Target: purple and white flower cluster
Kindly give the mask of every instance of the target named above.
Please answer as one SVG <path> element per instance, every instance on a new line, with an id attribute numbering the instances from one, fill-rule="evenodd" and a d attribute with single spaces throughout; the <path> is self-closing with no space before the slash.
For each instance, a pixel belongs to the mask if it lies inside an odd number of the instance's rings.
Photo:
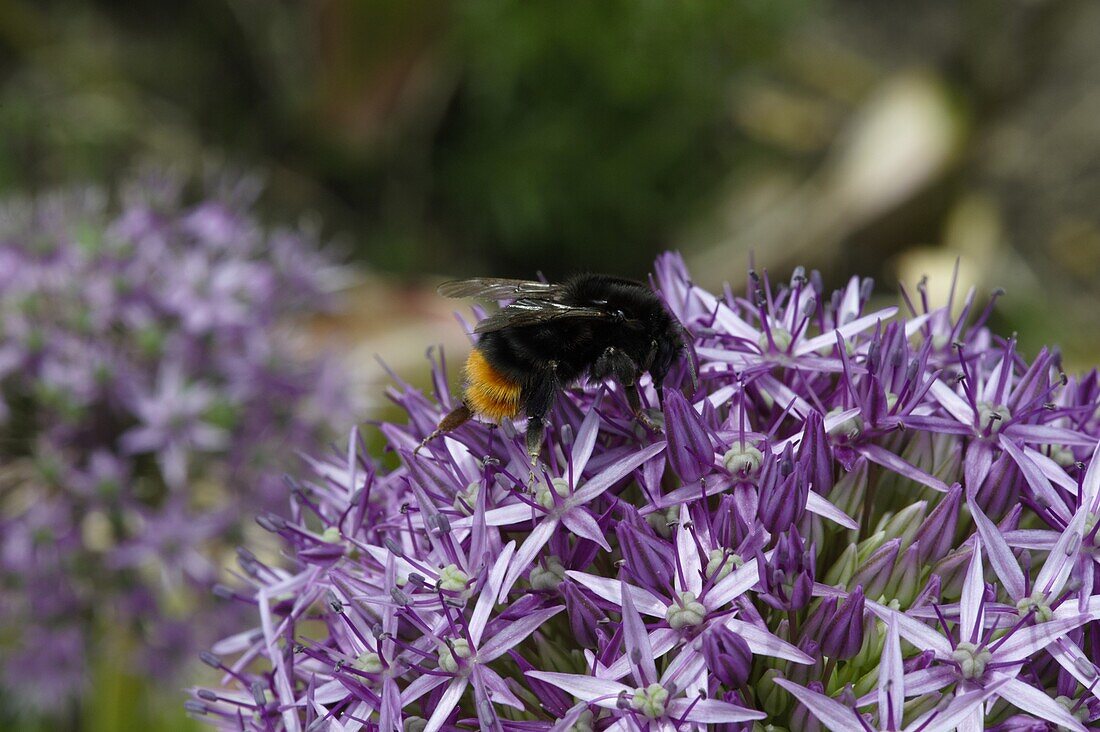
<path id="1" fill-rule="evenodd" d="M 218 643 L 202 660 L 222 672 L 222 687 L 193 689 L 188 711 L 224 729 L 265 730 L 788 730 L 802 732 L 1100 729 L 1099 654 L 1100 381 L 1096 372 L 1069 379 L 1046 349 L 1029 361 L 985 326 L 992 307 L 969 295 L 934 306 L 922 286 L 897 308 L 871 309 L 871 282 L 856 278 L 835 294 L 800 269 L 783 285 L 751 272 L 746 293 L 714 295 L 694 285 L 678 255 L 665 255 L 656 264 L 655 287 L 690 333 L 702 384 L 693 394 L 684 370 L 668 378 L 661 433 L 641 427 L 615 384 L 590 384 L 567 391 L 553 411 L 544 458 L 529 489 L 527 453 L 514 425 L 469 424 L 413 453 L 453 402 L 442 362 L 434 362 L 434 400 L 399 380 L 390 397 L 408 412 L 408 423 L 378 425 L 399 464 L 390 470 L 368 457 L 354 431 L 346 455 L 310 461 L 316 477 L 296 487 L 291 519 L 263 516 L 260 525 L 282 537 L 293 564 L 280 568 L 242 553 L 240 600 L 254 607 L 257 625 Z M 644 399 L 658 404 L 652 384 L 642 381 Z"/>
<path id="2" fill-rule="evenodd" d="M 206 605 L 221 564 L 214 553 L 239 541 L 240 516 L 285 504 L 282 477 L 294 449 L 316 449 L 345 405 L 343 376 L 333 360 L 307 357 L 287 318 L 317 312 L 340 271 L 320 256 L 307 233 L 263 230 L 250 210 L 258 187 L 250 180 L 210 184 L 206 197 L 188 204 L 183 181 L 168 175 L 145 175 L 112 198 L 92 189 L 4 202 L 0 215 L 0 618 L 0 687 L 13 702 L 56 711 L 86 685 L 88 647 L 96 636 L 124 626 L 138 631 L 144 660 L 161 669 L 195 653 L 189 640 L 210 616 L 193 619 L 195 586 Z"/>

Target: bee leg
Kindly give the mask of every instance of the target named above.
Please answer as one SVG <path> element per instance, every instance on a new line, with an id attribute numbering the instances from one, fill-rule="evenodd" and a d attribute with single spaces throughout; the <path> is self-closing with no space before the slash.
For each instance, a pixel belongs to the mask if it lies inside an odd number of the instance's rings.
<path id="1" fill-rule="evenodd" d="M 526 445 L 528 454 L 530 458 L 530 469 L 528 481 L 528 488 L 532 488 L 535 481 L 535 470 L 541 450 L 544 433 L 544 422 L 542 418 L 529 417 L 526 432 Z"/>
<path id="2" fill-rule="evenodd" d="M 629 404 L 636 420 L 649 430 L 656 433 L 663 432 L 662 428 L 647 414 L 642 405 L 640 395 L 636 383 L 624 384 L 624 390 Z"/>
<path id="3" fill-rule="evenodd" d="M 640 372 L 639 367 L 629 355 L 614 347 L 608 347 L 597 360 L 590 372 L 592 377 L 596 379 L 602 379 L 612 376 L 622 385 L 629 405 L 636 420 L 649 430 L 659 433 L 663 430 L 655 423 L 643 409 L 639 392 L 637 386 L 637 378 Z"/>
<path id="4" fill-rule="evenodd" d="M 446 415 L 441 421 L 438 427 L 422 440 L 420 444 L 414 449 L 413 454 L 417 455 L 424 446 L 436 438 L 445 433 L 452 431 L 466 422 L 473 416 L 473 413 L 463 401 L 459 406 Z"/>
<path id="5" fill-rule="evenodd" d="M 545 428 L 545 417 L 552 407 L 559 388 L 556 372 L 556 362 L 551 361 L 538 374 L 525 391 L 524 411 L 528 419 L 526 431 L 526 447 L 531 460 L 531 470 L 529 478 L 529 485 L 533 485 L 535 477 L 535 470 L 541 450 Z"/>

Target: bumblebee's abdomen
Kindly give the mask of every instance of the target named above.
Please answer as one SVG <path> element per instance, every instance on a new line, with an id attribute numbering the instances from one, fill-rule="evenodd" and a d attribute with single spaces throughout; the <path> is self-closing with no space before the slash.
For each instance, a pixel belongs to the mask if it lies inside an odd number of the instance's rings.
<path id="1" fill-rule="evenodd" d="M 520 405 L 521 385 L 517 382 L 510 379 L 492 366 L 479 349 L 474 348 L 470 353 L 465 365 L 465 389 L 464 393 L 466 404 L 477 414 L 495 421 L 508 417 L 513 417 L 518 413 Z"/>

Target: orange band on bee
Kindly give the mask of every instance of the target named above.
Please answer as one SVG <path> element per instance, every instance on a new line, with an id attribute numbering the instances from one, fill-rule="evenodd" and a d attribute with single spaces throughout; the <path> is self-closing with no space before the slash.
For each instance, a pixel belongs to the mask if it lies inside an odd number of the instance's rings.
<path id="1" fill-rule="evenodd" d="M 479 415 L 495 421 L 508 417 L 514 417 L 519 410 L 521 388 L 519 384 L 510 380 L 493 368 L 480 351 L 475 348 L 470 353 L 465 365 L 465 399 L 470 408 Z"/>

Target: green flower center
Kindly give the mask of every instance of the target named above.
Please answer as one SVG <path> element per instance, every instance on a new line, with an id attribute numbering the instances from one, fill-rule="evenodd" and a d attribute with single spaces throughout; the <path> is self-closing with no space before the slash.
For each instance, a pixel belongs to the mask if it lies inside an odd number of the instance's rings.
<path id="1" fill-rule="evenodd" d="M 988 427 L 994 433 L 999 432 L 1005 422 L 1011 418 L 1011 412 L 1005 405 L 996 405 L 986 402 L 979 402 L 978 409 L 979 427 L 983 428 Z"/>
<path id="2" fill-rule="evenodd" d="M 342 538 L 341 533 L 339 528 L 335 526 L 329 526 L 322 532 L 322 538 L 325 542 L 334 544 L 341 542 Z"/>
<path id="3" fill-rule="evenodd" d="M 580 716 L 570 729 L 570 732 L 593 732 L 595 728 L 594 723 L 595 718 L 593 713 L 589 710 L 584 710 Z"/>
<path id="4" fill-rule="evenodd" d="M 548 511 L 554 508 L 555 502 L 549 488 L 544 481 L 537 485 L 535 493 L 536 502 Z M 560 498 L 564 498 L 570 495 L 570 488 L 567 480 L 563 478 L 553 478 L 551 482 L 553 486 L 553 490 Z"/>
<path id="5" fill-rule="evenodd" d="M 768 352 L 771 348 L 771 344 L 774 343 L 775 349 L 780 352 L 787 352 L 793 340 L 792 333 L 781 327 L 771 327 L 771 343 L 769 344 L 768 333 L 763 333 L 759 338 L 757 344 L 762 352 Z"/>
<path id="6" fill-rule="evenodd" d="M 960 642 L 950 656 L 959 665 L 963 678 L 968 679 L 980 678 L 985 672 L 986 666 L 992 657 L 992 653 L 987 649 L 970 642 Z"/>
<path id="7" fill-rule="evenodd" d="M 708 554 L 708 561 L 705 570 L 705 575 L 716 582 L 726 577 L 733 571 L 743 565 L 744 561 L 740 556 L 725 549 L 713 549 Z"/>
<path id="8" fill-rule="evenodd" d="M 726 468 L 732 473 L 744 475 L 752 474 L 758 471 L 763 461 L 763 453 L 758 449 L 750 445 L 734 445 L 723 455 L 723 462 Z"/>
<path id="9" fill-rule="evenodd" d="M 1049 446 L 1049 457 L 1062 467 L 1068 467 L 1074 464 L 1076 459 L 1072 450 L 1067 447 L 1062 445 L 1053 444 Z"/>
<path id="10" fill-rule="evenodd" d="M 689 591 L 684 591 L 679 593 L 676 603 L 669 607 L 665 617 L 671 628 L 677 630 L 687 627 L 698 626 L 702 623 L 707 613 L 706 607 L 696 599 L 695 594 Z"/>
<path id="11" fill-rule="evenodd" d="M 665 706 L 670 693 L 659 683 L 652 683 L 648 687 L 636 689 L 630 703 L 634 709 L 650 719 L 657 719 L 665 715 Z"/>
<path id="12" fill-rule="evenodd" d="M 673 534 L 673 527 L 678 520 L 680 510 L 680 506 L 674 506 L 662 511 L 654 512 L 646 516 L 646 521 L 657 534 L 666 539 L 670 539 Z"/>
<path id="13" fill-rule="evenodd" d="M 1030 612 L 1034 611 L 1034 617 L 1037 622 L 1047 622 L 1053 618 L 1053 612 L 1049 604 L 1049 598 L 1042 592 L 1038 591 L 1034 591 L 1029 597 L 1020 599 L 1016 605 L 1018 611 L 1021 616 L 1025 616 Z"/>
<path id="14" fill-rule="evenodd" d="M 427 720 L 421 717 L 416 716 L 412 716 L 406 718 L 403 724 L 403 732 L 422 732 L 427 726 Z"/>
<path id="15" fill-rule="evenodd" d="M 1086 517 L 1085 522 L 1085 526 L 1083 532 L 1083 536 L 1090 536 L 1093 530 L 1100 521 L 1100 513 L 1094 512 L 1089 512 Z"/>
<path id="16" fill-rule="evenodd" d="M 460 592 L 465 590 L 470 580 L 469 576 L 455 564 L 448 564 L 439 571 L 438 587 L 444 591 L 455 592 Z"/>
<path id="17" fill-rule="evenodd" d="M 861 415 L 856 415 L 847 419 L 829 430 L 829 434 L 834 435 L 838 435 L 853 439 L 857 438 L 862 433 L 864 426 Z M 827 418 L 841 414 L 845 410 L 840 407 L 836 407 L 828 413 Z"/>
<path id="18" fill-rule="evenodd" d="M 539 591 L 556 590 L 565 578 L 565 570 L 558 557 L 551 555 L 541 563 L 535 565 L 530 571 L 530 583 L 533 589 Z"/>
<path id="19" fill-rule="evenodd" d="M 480 482 L 475 481 L 468 484 L 465 489 L 458 492 L 452 506 L 463 515 L 471 515 L 475 506 L 480 490 L 481 486 Z"/>
<path id="20" fill-rule="evenodd" d="M 372 652 L 366 652 L 359 656 L 353 664 L 355 668 L 366 673 L 370 673 L 375 674 L 379 673 L 384 669 L 379 655 Z"/>
<path id="21" fill-rule="evenodd" d="M 439 668 L 448 673 L 456 673 L 459 666 L 458 660 L 470 658 L 472 654 L 470 646 L 467 640 L 459 638 L 452 641 L 450 647 L 443 645 L 439 650 Z"/>
<path id="22" fill-rule="evenodd" d="M 1079 721 L 1083 723 L 1087 722 L 1090 715 L 1089 706 L 1084 704 L 1078 705 L 1076 701 L 1064 695 L 1060 695 L 1054 700 L 1062 706 Z M 1064 729 L 1063 727 L 1058 727 L 1059 730 Z"/>

